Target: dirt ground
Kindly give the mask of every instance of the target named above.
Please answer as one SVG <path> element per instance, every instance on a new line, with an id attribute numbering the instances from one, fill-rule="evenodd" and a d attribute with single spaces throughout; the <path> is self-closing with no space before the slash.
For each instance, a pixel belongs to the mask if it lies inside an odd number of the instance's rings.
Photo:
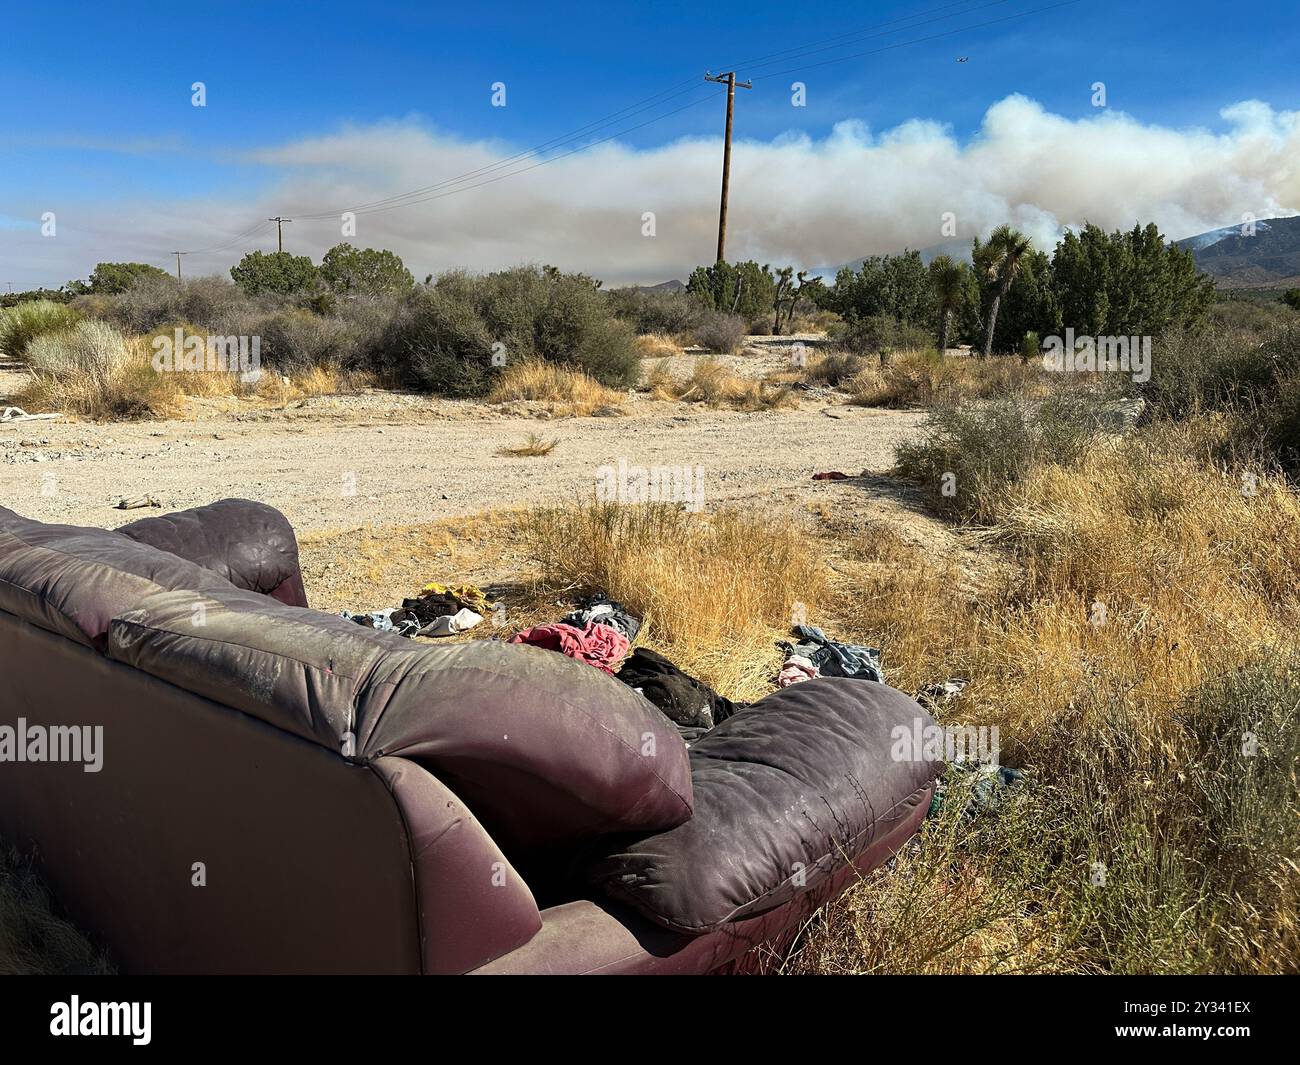
<path id="1" fill-rule="evenodd" d="M 200 409 L 187 420 L 97 424 L 72 420 L 0 423 L 0 502 L 27 516 L 43 520 L 112 527 L 145 514 L 112 509 L 119 499 L 151 494 L 165 510 L 186 508 L 231 495 L 261 500 L 279 508 L 303 531 L 424 522 L 500 507 L 546 504 L 591 497 L 601 465 L 701 467 L 704 503 L 815 500 L 832 486 L 810 480 L 818 470 L 879 473 L 891 464 L 894 445 L 917 429 L 921 414 L 856 408 L 805 397 L 798 410 L 744 413 L 629 396 L 621 416 L 550 419 L 543 412 L 382 392 L 350 396 L 311 399 L 289 409 Z M 496 451 L 525 442 L 531 433 L 556 443 L 549 455 L 505 458 Z"/>
<path id="2" fill-rule="evenodd" d="M 981 562 L 972 546 L 926 512 L 915 492 L 888 475 L 895 445 L 917 432 L 923 413 L 854 408 L 824 389 L 798 392 L 798 408 L 748 413 L 629 395 L 611 416 L 555 417 L 541 403 L 494 405 L 375 390 L 292 402 L 281 408 L 230 400 L 195 400 L 186 419 L 98 424 L 74 419 L 0 423 L 0 504 L 39 520 L 106 527 L 231 496 L 257 499 L 283 510 L 302 537 L 304 569 L 315 600 L 327 609 L 373 599 L 382 605 L 415 582 L 440 576 L 492 585 L 518 576 L 523 563 L 507 530 L 511 509 L 592 498 L 601 466 L 698 468 L 705 509 L 725 503 L 809 515 L 848 530 L 883 521 L 907 540 L 938 551 L 958 552 L 976 569 Z M 724 360 L 735 373 L 759 378 L 789 363 L 791 337 Z M 535 435 L 556 446 L 544 457 L 509 457 L 496 454 Z M 0 405 L 22 379 L 15 367 L 0 366 Z M 115 510 L 119 499 L 154 496 L 159 509 Z M 665 365 L 673 375 L 689 373 L 697 355 L 670 356 Z M 813 473 L 834 470 L 850 475 L 844 481 L 813 481 Z"/>

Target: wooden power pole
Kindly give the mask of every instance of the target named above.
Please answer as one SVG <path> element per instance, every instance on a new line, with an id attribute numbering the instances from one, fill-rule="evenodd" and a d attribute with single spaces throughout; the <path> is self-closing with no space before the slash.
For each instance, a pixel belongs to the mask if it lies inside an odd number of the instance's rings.
<path id="1" fill-rule="evenodd" d="M 176 257 L 176 275 L 179 284 L 182 280 L 181 261 L 181 256 L 186 253 L 179 251 L 174 251 L 173 253 Z"/>
<path id="2" fill-rule="evenodd" d="M 724 261 L 730 172 L 731 148 L 735 92 L 736 88 L 752 89 L 752 82 L 737 82 L 735 70 L 714 76 L 706 72 L 705 81 L 724 83 L 728 86 L 725 128 L 723 165 L 717 248 L 717 261 Z"/>
<path id="3" fill-rule="evenodd" d="M 278 248 L 278 252 L 283 252 L 283 247 L 282 224 L 288 222 L 292 222 L 292 219 L 276 216 L 267 220 L 277 222 Z"/>

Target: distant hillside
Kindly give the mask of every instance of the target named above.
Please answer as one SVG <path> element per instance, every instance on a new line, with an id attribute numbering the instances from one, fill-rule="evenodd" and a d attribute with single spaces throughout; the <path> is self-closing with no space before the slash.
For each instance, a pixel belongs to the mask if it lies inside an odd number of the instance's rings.
<path id="1" fill-rule="evenodd" d="M 1253 288 L 1282 288 L 1300 285 L 1300 216 L 1257 221 L 1254 236 L 1243 236 L 1239 225 L 1222 228 L 1178 241 L 1178 246 L 1191 249 L 1200 269 L 1215 279 L 1216 286 L 1223 289 Z"/>
<path id="2" fill-rule="evenodd" d="M 670 293 L 685 290 L 686 286 L 681 280 L 673 279 L 655 285 L 639 286 L 629 286 L 640 292 L 653 293 Z"/>

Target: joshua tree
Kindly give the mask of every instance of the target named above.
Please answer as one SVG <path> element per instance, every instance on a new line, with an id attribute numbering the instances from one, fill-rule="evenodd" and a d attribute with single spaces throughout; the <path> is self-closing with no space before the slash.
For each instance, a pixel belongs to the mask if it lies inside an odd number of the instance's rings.
<path id="1" fill-rule="evenodd" d="M 1030 238 L 1006 225 L 1001 225 L 992 232 L 987 242 L 982 244 L 976 237 L 973 252 L 973 259 L 977 273 L 992 293 L 983 348 L 982 357 L 988 357 L 991 352 L 1000 304 L 1012 284 L 1031 245 Z"/>
<path id="2" fill-rule="evenodd" d="M 953 314 L 960 306 L 965 290 L 968 272 L 967 264 L 954 262 L 948 255 L 939 255 L 930 263 L 929 270 L 932 285 L 939 307 L 938 348 L 941 359 L 945 355 L 950 325 Z"/>

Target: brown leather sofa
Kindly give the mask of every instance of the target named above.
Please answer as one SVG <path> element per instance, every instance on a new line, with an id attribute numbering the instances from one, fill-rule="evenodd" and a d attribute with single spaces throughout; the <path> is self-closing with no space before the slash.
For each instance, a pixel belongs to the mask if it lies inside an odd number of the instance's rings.
<path id="1" fill-rule="evenodd" d="M 670 723 L 638 693 L 600 671 L 549 651 L 492 640 L 424 646 L 308 609 L 293 529 L 275 509 L 250 501 L 226 500 L 196 510 L 135 522 L 115 531 L 42 524 L 0 508 L 0 837 L 36 851 L 44 878 L 75 922 L 101 941 L 127 972 L 467 973 L 693 973 L 740 965 L 752 946 L 788 939 L 811 911 L 892 854 L 922 823 L 939 765 L 891 759 L 891 731 L 932 723 L 917 703 L 883 685 L 851 680 L 813 680 L 759 700 L 687 749 Z M 71 756 L 73 728 L 85 739 L 99 735 L 98 768 Z M 51 761 L 57 734 L 65 761 Z"/>

